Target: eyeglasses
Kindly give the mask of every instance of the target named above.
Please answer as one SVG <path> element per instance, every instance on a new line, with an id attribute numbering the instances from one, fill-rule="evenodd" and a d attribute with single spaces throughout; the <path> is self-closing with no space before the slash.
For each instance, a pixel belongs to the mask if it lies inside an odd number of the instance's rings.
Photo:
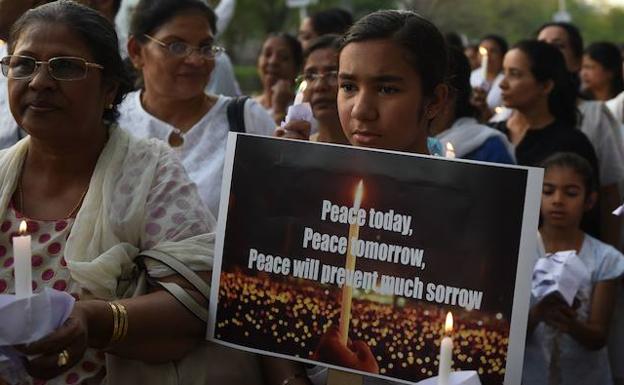
<path id="1" fill-rule="evenodd" d="M 168 44 L 161 41 L 146 34 L 144 34 L 145 37 L 164 48 L 172 55 L 180 58 L 189 56 L 192 52 L 197 51 L 202 57 L 210 59 L 221 53 L 225 51 L 224 47 L 214 46 L 211 44 L 207 44 L 197 47 L 191 45 L 181 41 L 176 41 Z"/>
<path id="2" fill-rule="evenodd" d="M 310 85 L 315 82 L 322 79 L 326 81 L 328 85 L 333 86 L 337 85 L 338 71 L 328 71 L 330 72 L 318 73 L 305 73 L 297 77 L 296 81 L 299 83 L 305 81 Z"/>
<path id="3" fill-rule="evenodd" d="M 2 72 L 7 78 L 16 79 L 31 79 L 35 74 L 39 66 L 43 64 L 47 64 L 48 73 L 52 78 L 61 81 L 73 81 L 85 79 L 89 68 L 105 69 L 102 65 L 88 62 L 85 59 L 77 57 L 55 57 L 45 61 L 39 61 L 34 58 L 28 56 L 14 55 L 9 55 L 2 58 L 0 62 Z"/>

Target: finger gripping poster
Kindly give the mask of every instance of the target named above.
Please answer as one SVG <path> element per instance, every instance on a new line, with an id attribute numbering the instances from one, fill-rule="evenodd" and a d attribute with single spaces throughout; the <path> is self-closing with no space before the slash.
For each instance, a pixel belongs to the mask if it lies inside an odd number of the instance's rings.
<path id="1" fill-rule="evenodd" d="M 530 292 L 529 285 L 534 252 L 542 174 L 541 170 L 444 159 L 392 152 L 232 134 L 228 145 L 213 277 L 208 338 L 229 346 L 411 383 L 437 376 L 440 362 L 440 343 L 445 336 L 451 337 L 452 371 L 475 371 L 482 384 L 519 384 Z M 445 318 L 450 311 L 453 321 L 452 329 L 445 330 Z"/>

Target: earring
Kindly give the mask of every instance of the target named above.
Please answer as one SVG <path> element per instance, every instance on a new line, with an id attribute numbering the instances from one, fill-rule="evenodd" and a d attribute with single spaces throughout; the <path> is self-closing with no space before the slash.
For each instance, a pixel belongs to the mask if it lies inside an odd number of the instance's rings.
<path id="1" fill-rule="evenodd" d="M 112 110 L 114 106 L 113 105 L 111 102 L 107 107 L 107 109 Z"/>

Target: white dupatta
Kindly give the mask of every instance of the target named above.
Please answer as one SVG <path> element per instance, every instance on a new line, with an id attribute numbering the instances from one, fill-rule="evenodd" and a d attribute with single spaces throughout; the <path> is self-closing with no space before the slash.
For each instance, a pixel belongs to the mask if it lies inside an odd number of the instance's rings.
<path id="1" fill-rule="evenodd" d="M 118 280 L 121 276 L 129 275 L 134 266 L 134 258 L 140 255 L 148 213 L 147 199 L 157 187 L 158 169 L 159 162 L 173 160 L 173 167 L 182 167 L 165 144 L 155 140 L 143 140 L 135 138 L 114 125 L 109 131 L 110 137 L 98 160 L 90 182 L 88 192 L 77 215 L 65 248 L 65 258 L 72 277 L 84 289 L 96 297 L 109 300 L 116 298 Z M 184 173 L 179 179 L 190 186 L 198 206 L 194 207 L 196 214 L 192 220 L 200 221 L 201 225 L 191 227 L 197 234 L 181 239 L 179 235 L 173 239 L 163 239 L 150 248 L 170 254 L 195 271 L 208 271 L 212 269 L 214 250 L 214 219 L 203 206 L 194 187 Z M 0 218 L 4 217 L 18 180 L 30 140 L 28 136 L 12 147 L 0 152 Z M 173 274 L 167 267 L 146 260 L 149 274 L 157 278 Z M 118 191 L 123 184 L 132 189 L 131 194 L 121 197 Z M 199 228 L 207 228 L 210 232 L 198 233 Z M 167 183 L 178 183 L 173 179 Z M 140 174 L 131 171 L 141 170 Z M 180 226 L 189 226 L 186 222 Z"/>

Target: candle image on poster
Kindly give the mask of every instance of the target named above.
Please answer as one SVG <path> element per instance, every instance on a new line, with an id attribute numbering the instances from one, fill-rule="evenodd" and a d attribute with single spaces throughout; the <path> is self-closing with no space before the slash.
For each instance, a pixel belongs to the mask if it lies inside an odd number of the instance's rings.
<path id="1" fill-rule="evenodd" d="M 228 146 L 213 275 L 208 338 L 236 348 L 311 362 L 405 382 L 416 382 L 437 376 L 447 313 L 452 312 L 452 350 L 449 355 L 452 371 L 477 371 L 481 384 L 519 384 L 529 301 L 530 283 L 542 176 L 541 170 L 444 159 L 391 152 L 232 134 Z"/>

